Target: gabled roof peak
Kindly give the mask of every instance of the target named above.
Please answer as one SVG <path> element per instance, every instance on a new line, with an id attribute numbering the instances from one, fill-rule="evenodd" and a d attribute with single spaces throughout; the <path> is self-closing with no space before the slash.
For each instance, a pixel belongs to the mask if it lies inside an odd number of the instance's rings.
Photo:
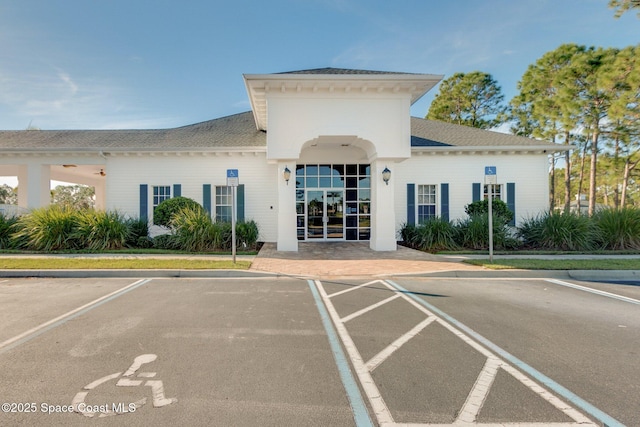
<path id="1" fill-rule="evenodd" d="M 398 72 L 378 71 L 368 70 L 325 67 L 326 68 L 321 68 L 302 70 L 277 73 L 275 74 L 300 74 L 323 75 L 401 75 L 414 74 L 412 73 Z"/>

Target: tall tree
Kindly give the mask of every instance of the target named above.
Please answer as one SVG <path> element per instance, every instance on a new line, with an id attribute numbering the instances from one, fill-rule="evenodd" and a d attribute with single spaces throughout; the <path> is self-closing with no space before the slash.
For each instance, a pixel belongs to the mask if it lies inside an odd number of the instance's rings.
<path id="1" fill-rule="evenodd" d="M 609 7 L 615 9 L 615 17 L 618 18 L 628 11 L 632 9 L 640 9 L 640 0 L 609 0 Z M 638 16 L 640 17 L 640 12 L 638 12 Z"/>
<path id="2" fill-rule="evenodd" d="M 578 119 L 577 111 L 566 108 L 563 104 L 563 100 L 560 94 L 564 85 L 564 71 L 571 66 L 577 55 L 585 51 L 586 47 L 573 44 L 566 44 L 553 51 L 547 53 L 537 60 L 535 64 L 530 65 L 518 84 L 519 94 L 510 101 L 510 115 L 513 125 L 511 129 L 513 133 L 525 136 L 530 136 L 570 145 L 574 136 Z M 571 196 L 571 159 L 569 149 L 564 154 L 564 185 L 565 189 L 564 210 L 568 212 L 570 208 Z M 550 207 L 553 211 L 555 201 L 555 159 L 553 159 L 551 168 Z"/>
<path id="3" fill-rule="evenodd" d="M 570 67 L 565 68 L 562 78 L 564 83 L 560 94 L 563 108 L 570 113 L 577 112 L 580 117 L 580 125 L 591 134 L 591 155 L 589 179 L 589 215 L 594 215 L 596 202 L 597 158 L 600 149 L 599 145 L 600 137 L 608 123 L 606 119 L 616 91 L 617 83 L 606 77 L 612 67 L 618 50 L 613 48 L 607 49 L 590 47 L 575 57 Z"/>
<path id="4" fill-rule="evenodd" d="M 478 71 L 468 73 L 457 73 L 442 82 L 438 93 L 431 104 L 426 119 L 436 120 L 484 129 L 490 129 L 500 124 L 500 116 L 505 112 L 505 108 L 502 104 L 504 98 L 500 87 L 490 74 Z"/>
<path id="5" fill-rule="evenodd" d="M 615 91 L 608 114 L 609 120 L 617 125 L 612 129 L 611 135 L 614 141 L 614 151 L 618 158 L 624 162 L 624 171 L 622 175 L 620 202 L 615 205 L 624 207 L 626 203 L 627 190 L 631 172 L 638 164 L 640 160 L 640 110 L 640 57 L 640 45 L 627 47 L 618 52 L 613 65 L 604 77 Z"/>
<path id="6" fill-rule="evenodd" d="M 17 193 L 16 189 L 12 188 L 12 187 L 5 183 L 0 186 L 0 203 L 5 204 L 10 204 L 14 205 L 17 204 Z"/>
<path id="7" fill-rule="evenodd" d="M 52 199 L 52 203 L 78 210 L 94 208 L 95 204 L 94 197 L 95 191 L 94 187 L 90 187 L 82 185 L 76 185 L 70 186 L 58 185 L 51 191 Z"/>

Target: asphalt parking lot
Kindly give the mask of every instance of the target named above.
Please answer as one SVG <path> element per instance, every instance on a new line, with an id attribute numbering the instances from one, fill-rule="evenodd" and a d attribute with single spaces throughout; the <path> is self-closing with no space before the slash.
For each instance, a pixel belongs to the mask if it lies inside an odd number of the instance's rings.
<path id="1" fill-rule="evenodd" d="M 0 425 L 171 425 L 390 425 L 401 423 L 436 425 L 470 424 L 487 425 L 640 425 L 640 363 L 640 287 L 635 285 L 536 279 L 472 279 L 405 277 L 378 279 L 312 280 L 282 277 L 251 278 L 45 279 L 0 279 L 0 368 L 3 374 L 0 384 Z"/>

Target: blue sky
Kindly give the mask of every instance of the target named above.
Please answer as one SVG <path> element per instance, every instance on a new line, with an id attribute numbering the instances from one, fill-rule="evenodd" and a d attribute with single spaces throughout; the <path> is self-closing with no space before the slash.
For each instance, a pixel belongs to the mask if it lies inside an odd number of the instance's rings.
<path id="1" fill-rule="evenodd" d="M 204 0 L 0 0 L 0 129 L 24 129 L 31 124 L 43 129 L 167 128 L 186 125 L 249 110 L 242 74 L 257 74 L 325 67 L 349 68 L 448 75 L 478 70 L 490 73 L 501 85 L 507 101 L 517 93 L 517 83 L 529 65 L 548 51 L 568 42 L 605 47 L 623 47 L 640 43 L 640 20 L 633 11 L 616 20 L 606 0 L 397 0 L 306 0 L 234 1 Z M 411 115 L 424 117 L 437 88 L 413 106 Z"/>

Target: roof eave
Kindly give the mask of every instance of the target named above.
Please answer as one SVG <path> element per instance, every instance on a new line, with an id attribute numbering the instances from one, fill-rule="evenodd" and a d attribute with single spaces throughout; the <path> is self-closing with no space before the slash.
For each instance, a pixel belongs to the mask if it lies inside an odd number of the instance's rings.
<path id="1" fill-rule="evenodd" d="M 491 146 L 411 146 L 411 152 L 429 152 L 435 154 L 440 153 L 444 153 L 448 154 L 457 152 L 462 153 L 503 152 L 504 153 L 534 153 L 549 154 L 563 152 L 576 148 L 575 146 L 554 144 L 556 145 L 510 145 L 498 146 L 500 145 Z"/>

